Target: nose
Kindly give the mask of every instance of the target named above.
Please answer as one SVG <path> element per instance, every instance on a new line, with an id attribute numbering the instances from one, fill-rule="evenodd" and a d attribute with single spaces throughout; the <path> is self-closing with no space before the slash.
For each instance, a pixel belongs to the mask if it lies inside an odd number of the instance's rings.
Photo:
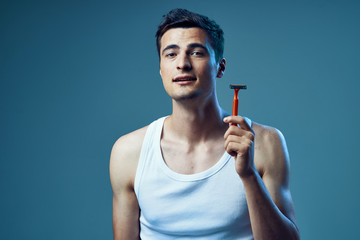
<path id="1" fill-rule="evenodd" d="M 182 54 L 184 55 L 180 55 L 178 59 L 177 68 L 179 70 L 187 70 L 185 71 L 191 70 L 192 67 L 191 62 L 188 55 L 186 54 Z"/>

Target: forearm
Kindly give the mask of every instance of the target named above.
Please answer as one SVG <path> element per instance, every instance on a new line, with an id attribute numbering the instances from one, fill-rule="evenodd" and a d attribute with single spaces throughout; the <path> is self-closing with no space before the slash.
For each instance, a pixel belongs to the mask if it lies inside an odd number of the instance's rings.
<path id="1" fill-rule="evenodd" d="M 299 239 L 299 234 L 296 225 L 288 218 L 282 213 L 271 198 L 269 193 L 266 188 L 261 178 L 257 172 L 245 178 L 242 178 L 246 194 L 247 201 L 251 223 L 254 239 L 258 240 L 261 239 L 290 239 Z"/>

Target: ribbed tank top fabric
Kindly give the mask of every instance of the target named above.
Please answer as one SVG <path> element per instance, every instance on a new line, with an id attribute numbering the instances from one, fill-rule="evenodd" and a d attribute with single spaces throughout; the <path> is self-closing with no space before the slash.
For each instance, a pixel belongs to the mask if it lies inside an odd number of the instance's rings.
<path id="1" fill-rule="evenodd" d="M 145 240 L 179 239 L 212 240 L 227 239 L 232 240 L 239 239 L 244 240 L 253 239 L 244 188 L 240 178 L 235 171 L 234 160 L 226 151 L 217 163 L 203 172 L 187 175 L 175 172 L 167 166 L 162 156 L 160 142 L 165 116 L 151 123 L 148 128 L 144 138 L 135 179 L 134 188 L 140 208 L 140 239 Z M 247 118 L 245 118 L 250 126 L 252 122 Z"/>

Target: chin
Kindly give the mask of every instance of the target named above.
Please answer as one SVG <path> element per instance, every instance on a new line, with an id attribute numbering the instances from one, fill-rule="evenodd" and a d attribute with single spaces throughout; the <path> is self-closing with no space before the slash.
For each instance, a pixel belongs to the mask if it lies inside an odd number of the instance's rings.
<path id="1" fill-rule="evenodd" d="M 191 92 L 191 93 L 175 95 L 171 96 L 175 101 L 183 101 L 192 100 L 197 98 L 202 94 L 199 92 Z"/>

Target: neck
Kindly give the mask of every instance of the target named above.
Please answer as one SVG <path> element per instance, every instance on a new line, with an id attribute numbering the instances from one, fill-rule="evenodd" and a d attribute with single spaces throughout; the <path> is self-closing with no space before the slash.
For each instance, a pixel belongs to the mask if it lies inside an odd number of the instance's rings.
<path id="1" fill-rule="evenodd" d="M 199 101 L 200 103 L 194 101 L 194 99 L 186 101 L 177 101 L 173 100 L 173 112 L 167 121 L 167 128 L 177 139 L 185 141 L 189 143 L 196 143 L 203 142 L 220 137 L 222 137 L 227 128 L 227 124 L 223 123 L 223 118 L 228 115 L 219 105 L 216 96 L 214 96 L 206 101 Z"/>

